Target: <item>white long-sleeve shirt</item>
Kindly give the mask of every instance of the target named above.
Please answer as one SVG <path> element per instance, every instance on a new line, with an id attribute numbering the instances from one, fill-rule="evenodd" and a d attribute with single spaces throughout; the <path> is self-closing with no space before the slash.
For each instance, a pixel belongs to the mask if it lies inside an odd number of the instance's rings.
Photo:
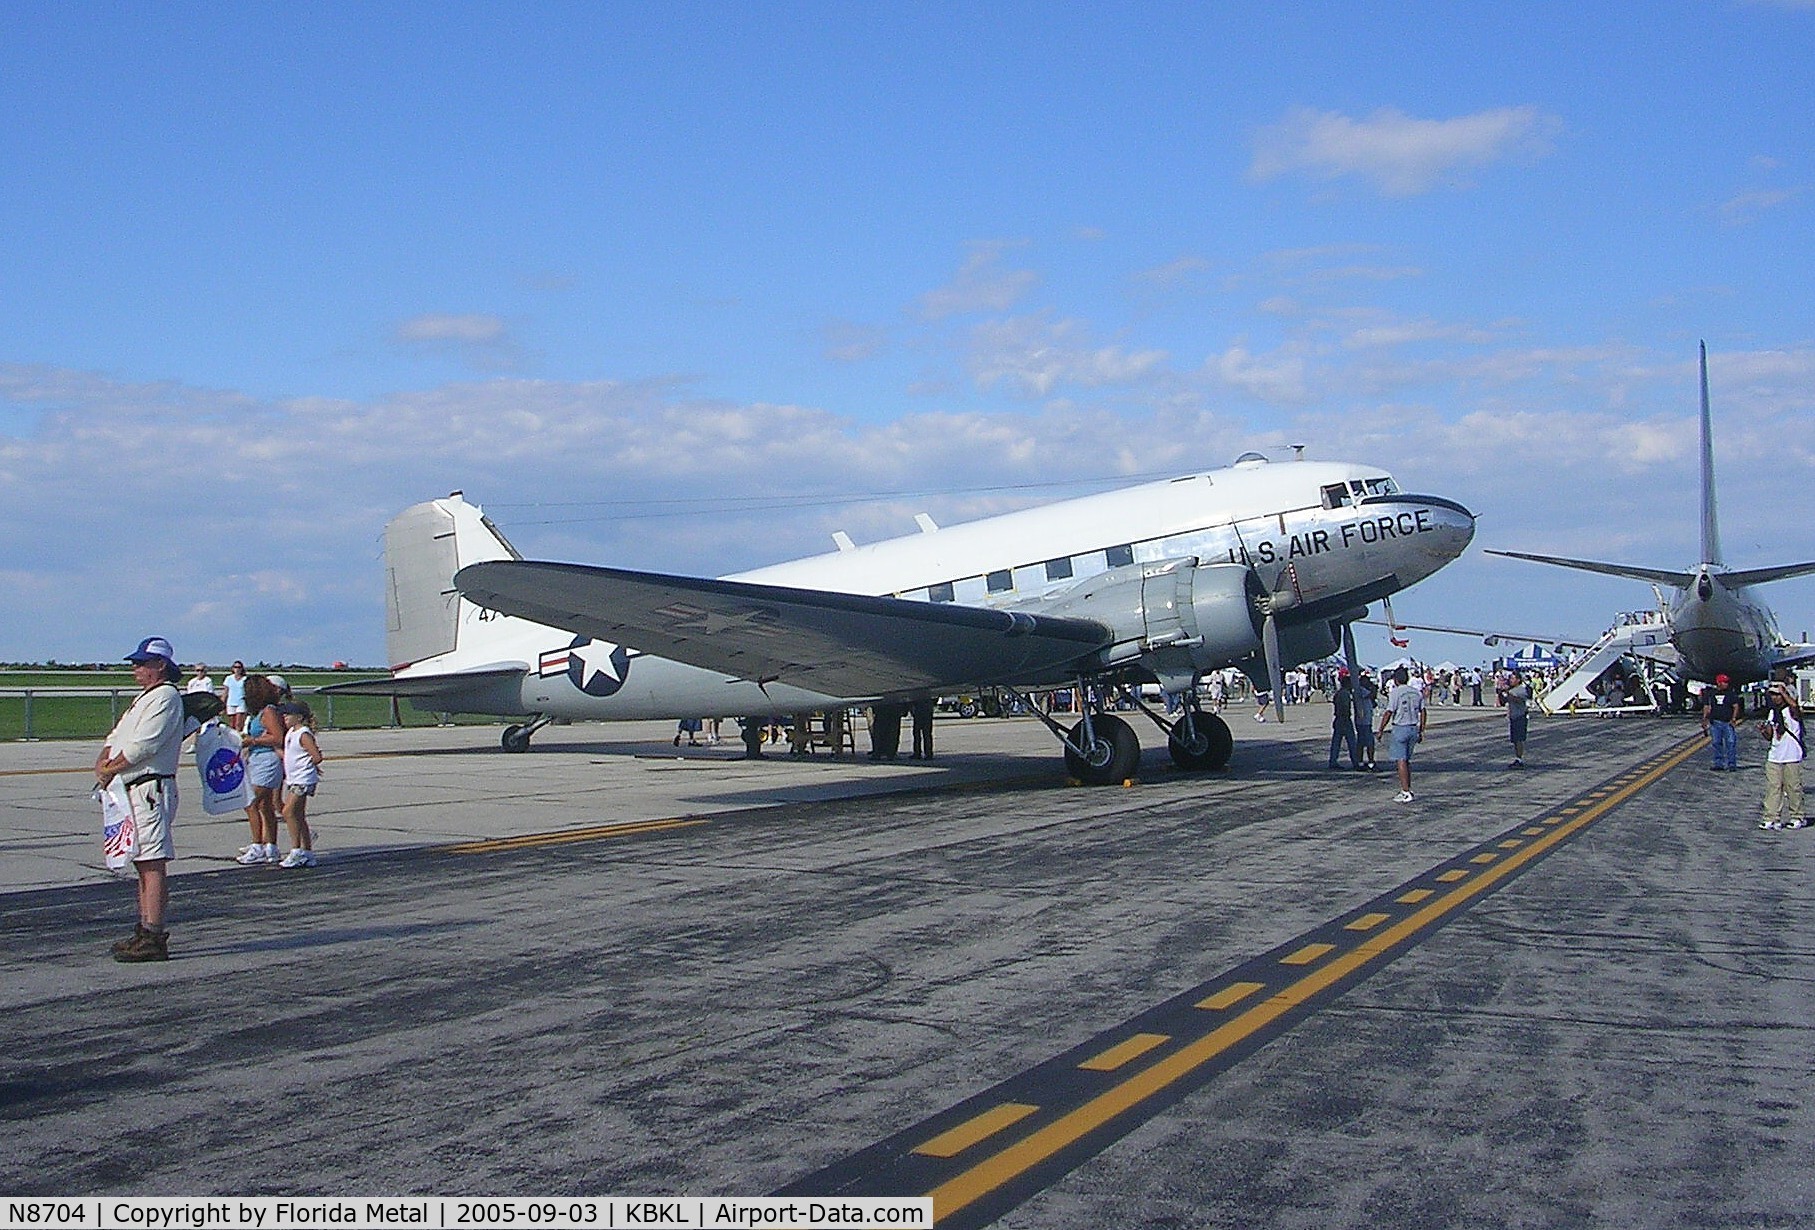
<path id="1" fill-rule="evenodd" d="M 126 782 L 148 774 L 174 776 L 177 770 L 184 732 L 184 712 L 181 693 L 174 685 L 160 683 L 142 693 L 121 717 L 107 739 L 106 747 L 112 754 L 125 757 L 128 763 L 117 775 Z"/>

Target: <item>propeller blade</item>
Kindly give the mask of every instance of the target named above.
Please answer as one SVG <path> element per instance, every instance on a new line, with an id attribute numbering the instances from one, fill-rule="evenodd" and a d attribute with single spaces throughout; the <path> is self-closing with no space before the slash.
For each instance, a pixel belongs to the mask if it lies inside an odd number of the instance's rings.
<path id="1" fill-rule="evenodd" d="M 1263 649 L 1267 660 L 1270 686 L 1273 696 L 1278 722 L 1284 723 L 1283 676 L 1280 660 L 1278 631 L 1275 616 L 1269 612 L 1264 619 L 1262 631 Z"/>
<path id="2" fill-rule="evenodd" d="M 1358 659 L 1351 623 L 1343 623 L 1342 628 L 1342 642 L 1345 660 L 1351 679 L 1358 682 L 1360 674 Z"/>

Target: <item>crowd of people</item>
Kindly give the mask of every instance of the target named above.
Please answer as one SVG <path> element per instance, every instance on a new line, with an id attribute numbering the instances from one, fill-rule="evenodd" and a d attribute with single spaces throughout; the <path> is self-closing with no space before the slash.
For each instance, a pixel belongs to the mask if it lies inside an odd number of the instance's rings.
<path id="1" fill-rule="evenodd" d="M 104 846 L 110 865 L 133 866 L 138 884 L 138 921 L 131 935 L 111 946 L 114 959 L 127 963 L 168 960 L 168 862 L 175 857 L 174 830 L 179 800 L 176 771 L 183 743 L 220 719 L 233 733 L 226 743 L 239 759 L 248 787 L 245 808 L 252 841 L 239 851 L 238 863 L 303 868 L 317 865 L 306 811 L 321 779 L 322 756 L 309 706 L 295 698 L 281 675 L 248 674 L 240 661 L 219 690 L 199 662 L 186 682 L 167 639 L 148 636 L 127 657 L 140 693 L 111 730 L 94 764 L 96 794 L 103 804 Z M 290 851 L 278 855 L 278 818 L 289 831 Z M 194 706 L 189 698 L 205 695 L 210 703 Z"/>
<path id="2" fill-rule="evenodd" d="M 183 742 L 221 715 L 250 787 L 245 806 L 251 841 L 238 852 L 239 864 L 305 868 L 317 865 L 307 808 L 320 783 L 322 756 L 310 710 L 277 674 L 249 674 L 238 660 L 219 688 L 199 662 L 185 683 L 168 640 L 148 636 L 126 657 L 141 692 L 112 729 L 94 763 L 96 795 L 103 803 L 105 849 L 111 866 L 132 865 L 137 875 L 138 921 L 132 935 L 112 945 L 113 957 L 125 963 L 168 959 L 168 862 L 175 856 L 176 770 Z M 1533 687 L 1516 668 L 1487 675 L 1473 668 L 1414 669 L 1410 663 L 1395 664 L 1377 681 L 1369 671 L 1323 663 L 1287 672 L 1282 702 L 1298 704 L 1323 694 L 1333 705 L 1328 767 L 1367 771 L 1376 770 L 1376 748 L 1383 743 L 1398 778 L 1397 803 L 1413 803 L 1412 762 L 1433 705 L 1482 704 L 1484 683 L 1492 683 L 1496 703 L 1506 708 L 1513 769 L 1524 767 Z M 1806 827 L 1801 769 L 1806 754 L 1802 711 L 1787 681 L 1768 684 L 1768 712 L 1757 730 L 1768 744 L 1762 830 L 1788 830 Z M 1716 772 L 1738 769 L 1738 727 L 1744 715 L 1744 695 L 1722 674 L 1701 694 L 1701 719 Z M 897 759 L 903 718 L 913 716 L 913 759 L 932 759 L 933 700 L 877 703 L 869 712 L 872 760 Z M 1199 697 L 1218 713 L 1247 689 L 1260 704 L 1255 720 L 1263 721 L 1273 698 L 1235 671 L 1208 675 Z M 784 724 L 753 718 L 742 723 L 747 756 L 762 757 L 764 741 L 782 738 Z M 673 741 L 696 744 L 709 723 L 709 742 L 719 741 L 718 719 L 682 720 Z M 786 725 L 791 751 L 802 755 L 811 749 L 811 723 L 805 714 Z M 822 736 L 841 752 L 847 744 L 843 710 L 822 715 Z M 200 719 L 185 699 L 198 693 L 208 696 L 207 719 Z M 279 819 L 288 831 L 290 849 L 279 855 Z"/>

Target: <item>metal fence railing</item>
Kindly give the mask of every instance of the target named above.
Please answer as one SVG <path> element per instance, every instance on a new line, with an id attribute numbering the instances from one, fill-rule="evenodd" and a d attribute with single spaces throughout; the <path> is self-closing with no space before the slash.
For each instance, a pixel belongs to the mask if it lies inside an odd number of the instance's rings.
<path id="1" fill-rule="evenodd" d="M 139 692 L 136 687 L 0 687 L 0 741 L 103 739 Z M 367 729 L 438 725 L 446 715 L 420 711 L 386 697 L 324 695 L 310 687 L 297 687 L 294 694 L 310 705 L 322 729 Z"/>

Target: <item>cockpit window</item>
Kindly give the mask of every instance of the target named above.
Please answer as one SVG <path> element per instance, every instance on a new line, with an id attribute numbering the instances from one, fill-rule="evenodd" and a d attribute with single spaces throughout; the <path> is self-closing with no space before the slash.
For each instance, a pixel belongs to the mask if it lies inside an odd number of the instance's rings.
<path id="1" fill-rule="evenodd" d="M 1378 495 L 1397 494 L 1399 489 L 1394 481 L 1389 477 L 1382 476 L 1364 479 L 1365 489 L 1369 495 Z"/>
<path id="2" fill-rule="evenodd" d="M 1333 509 L 1341 507 L 1347 504 L 1348 488 L 1343 482 L 1327 485 L 1322 488 L 1322 506 L 1326 509 Z"/>

